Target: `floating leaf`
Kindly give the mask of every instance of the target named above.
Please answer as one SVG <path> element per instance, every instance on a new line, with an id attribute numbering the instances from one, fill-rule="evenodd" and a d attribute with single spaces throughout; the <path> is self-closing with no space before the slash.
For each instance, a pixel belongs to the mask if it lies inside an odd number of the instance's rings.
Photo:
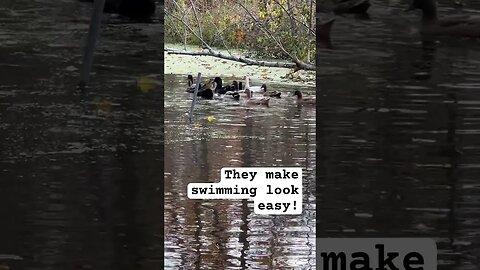
<path id="1" fill-rule="evenodd" d="M 137 81 L 137 85 L 141 92 L 144 93 L 148 93 L 155 89 L 160 83 L 160 82 L 151 78 L 147 77 L 142 77 Z"/>
<path id="2" fill-rule="evenodd" d="M 112 106 L 112 102 L 104 98 L 101 98 L 103 99 L 97 100 L 95 104 L 98 111 L 107 112 L 107 113 L 111 111 Z"/>

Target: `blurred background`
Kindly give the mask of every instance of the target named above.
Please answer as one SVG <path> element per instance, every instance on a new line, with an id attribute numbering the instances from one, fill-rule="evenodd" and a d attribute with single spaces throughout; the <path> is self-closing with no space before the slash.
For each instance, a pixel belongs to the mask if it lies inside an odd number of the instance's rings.
<path id="1" fill-rule="evenodd" d="M 105 15 L 95 54 L 91 83 L 85 92 L 78 90 L 79 72 L 93 4 L 72 0 L 55 1 L 39 0 L 1 0 L 0 6 L 0 269 L 159 269 L 162 265 L 163 242 L 162 238 L 163 180 L 163 98 L 158 81 L 163 73 L 161 5 L 157 5 L 157 11 L 150 23 L 139 23 L 117 14 Z"/>
<path id="2" fill-rule="evenodd" d="M 419 33 L 421 11 L 405 12 L 410 1 L 371 1 L 368 16 L 351 14 L 336 17 L 331 33 L 331 48 L 319 48 L 317 55 L 317 96 L 320 105 L 317 110 L 318 144 L 317 194 L 318 210 L 317 221 L 318 237 L 427 237 L 436 239 L 439 251 L 439 269 L 477 269 L 480 265 L 480 154 L 480 75 L 480 44 L 478 39 L 450 37 L 423 41 Z M 480 1 L 463 1 L 464 7 L 453 1 L 442 0 L 437 2 L 439 16 L 462 14 L 478 15 L 480 8 Z M 322 22 L 334 17 L 330 13 L 317 13 Z"/>

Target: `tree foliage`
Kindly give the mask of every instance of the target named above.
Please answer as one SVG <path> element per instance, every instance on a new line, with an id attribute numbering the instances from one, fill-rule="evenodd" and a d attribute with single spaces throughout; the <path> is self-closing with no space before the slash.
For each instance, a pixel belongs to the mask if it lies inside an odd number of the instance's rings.
<path id="1" fill-rule="evenodd" d="M 315 54 L 315 0 L 259 0 L 247 1 L 211 0 L 166 0 L 165 5 L 165 37 L 167 42 L 180 43 L 200 46 L 204 45 L 226 49 L 241 49 L 260 56 L 269 58 L 294 59 L 310 63 Z"/>

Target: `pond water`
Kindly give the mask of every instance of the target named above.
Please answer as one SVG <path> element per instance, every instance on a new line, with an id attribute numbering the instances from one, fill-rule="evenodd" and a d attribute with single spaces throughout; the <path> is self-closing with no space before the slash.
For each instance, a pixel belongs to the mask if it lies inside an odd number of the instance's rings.
<path id="1" fill-rule="evenodd" d="M 272 99 L 269 107 L 257 106 L 249 107 L 232 100 L 199 100 L 191 124 L 188 115 L 191 104 L 191 94 L 185 93 L 186 85 L 186 75 L 165 75 L 165 269 L 315 269 L 315 141 L 315 107 L 298 106 L 291 94 L 297 88 L 306 93 L 314 94 L 314 88 L 303 88 L 281 85 L 270 85 L 271 88 L 282 92 L 282 99 Z M 194 182 L 218 182 L 221 168 L 229 166 L 298 166 L 304 168 L 303 190 L 304 194 L 304 207 L 303 214 L 298 216 L 288 216 L 258 215 L 253 212 L 253 202 L 234 200 L 188 200 L 186 192 L 187 184 Z M 224 78 L 224 82 L 231 82 L 234 78 Z"/>
<path id="2" fill-rule="evenodd" d="M 317 84 L 319 88 L 320 107 L 317 112 L 319 158 L 317 197 L 319 207 L 317 212 L 318 236 L 365 237 L 435 237 L 439 251 L 439 269 L 477 269 L 480 265 L 480 46 L 479 40 L 443 39 L 438 42 L 422 42 L 417 30 L 420 20 L 419 12 L 405 13 L 408 1 L 373 1 L 369 20 L 353 16 L 337 17 L 332 32 L 333 49 L 320 49 L 318 55 Z M 440 1 L 439 8 L 440 15 L 480 10 L 480 1 L 465 1 L 469 5 L 463 9 L 453 8 L 453 1 Z"/>
<path id="3" fill-rule="evenodd" d="M 160 269 L 163 250 L 162 231 L 163 128 L 162 93 L 158 88 L 143 92 L 138 90 L 135 80 L 148 74 L 163 74 L 162 47 L 162 27 L 158 20 L 150 24 L 135 24 L 126 19 L 113 16 L 105 16 L 101 37 L 98 43 L 91 86 L 86 92 L 77 91 L 80 64 L 92 6 L 78 1 L 16 0 L 1 0 L 0 5 L 0 204 L 0 269 Z"/>

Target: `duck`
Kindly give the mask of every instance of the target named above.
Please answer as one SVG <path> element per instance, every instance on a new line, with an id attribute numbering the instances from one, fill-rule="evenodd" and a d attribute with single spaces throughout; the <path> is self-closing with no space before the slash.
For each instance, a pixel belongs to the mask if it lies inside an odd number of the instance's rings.
<path id="1" fill-rule="evenodd" d="M 369 8 L 370 4 L 369 0 L 341 0 L 340 2 L 336 4 L 333 8 L 333 12 L 336 14 L 365 14 Z"/>
<path id="2" fill-rule="evenodd" d="M 231 86 L 226 86 L 229 87 L 229 90 L 225 92 L 225 96 L 231 96 L 232 98 L 237 100 L 240 99 L 239 88 L 239 84 L 238 82 L 234 80 Z"/>
<path id="3" fill-rule="evenodd" d="M 262 85 L 264 91 L 263 95 L 266 96 L 280 98 L 281 96 L 281 92 L 277 91 L 273 91 L 267 92 L 267 87 L 264 83 L 264 85 Z"/>
<path id="4" fill-rule="evenodd" d="M 218 95 L 223 95 L 230 91 L 233 91 L 232 86 L 228 85 L 224 87 L 223 86 L 223 82 L 221 78 L 220 77 L 216 77 L 215 76 L 214 81 L 216 84 L 215 93 L 220 94 Z"/>
<path id="5" fill-rule="evenodd" d="M 297 103 L 302 104 L 306 104 L 315 105 L 316 103 L 316 96 L 311 96 L 303 97 L 303 96 L 301 92 L 302 91 L 296 90 L 293 95 L 293 96 L 297 96 Z"/>
<path id="6" fill-rule="evenodd" d="M 325 22 L 320 22 L 317 27 L 316 31 L 316 35 L 321 45 L 328 47 L 332 46 L 331 45 L 331 31 L 333 24 L 335 20 L 333 17 L 332 19 L 328 20 Z"/>
<path id="7" fill-rule="evenodd" d="M 266 89 L 266 84 L 262 84 L 262 86 L 250 86 L 249 79 L 249 78 L 247 75 L 245 78 L 245 90 L 249 89 L 252 93 L 264 93 Z"/>
<path id="8" fill-rule="evenodd" d="M 196 83 L 194 83 L 194 80 L 192 75 L 188 75 L 187 79 L 188 83 L 187 89 L 186 92 L 192 93 L 194 92 L 196 87 Z M 205 87 L 205 84 L 200 83 L 199 90 Z"/>
<path id="9" fill-rule="evenodd" d="M 233 92 L 231 93 L 227 93 L 226 96 L 230 96 L 231 98 L 235 100 L 239 100 L 240 98 L 240 94 L 237 92 Z"/>
<path id="10" fill-rule="evenodd" d="M 149 20 L 155 13 L 156 5 L 154 0 L 106 0 L 104 8 L 104 13 L 114 13 L 119 14 L 123 16 L 129 17 L 131 19 L 143 21 L 144 20 Z M 79 0 L 85 2 L 92 2 L 95 0 Z"/>
<path id="11" fill-rule="evenodd" d="M 213 99 L 214 93 L 214 89 L 216 88 L 216 84 L 214 80 L 210 79 L 201 89 L 198 90 L 197 96 L 201 97 L 205 99 Z"/>
<path id="12" fill-rule="evenodd" d="M 262 97 L 253 97 L 253 93 L 250 89 L 246 89 L 245 92 L 246 95 L 245 102 L 248 105 L 261 105 L 268 106 L 270 98 Z"/>
<path id="13" fill-rule="evenodd" d="M 447 16 L 439 19 L 437 13 L 437 6 L 435 0 L 413 0 L 407 11 L 418 9 L 422 10 L 422 24 L 420 30 L 421 33 L 425 35 L 435 35 L 473 37 L 477 38 L 480 37 L 480 16 L 462 15 Z"/>

